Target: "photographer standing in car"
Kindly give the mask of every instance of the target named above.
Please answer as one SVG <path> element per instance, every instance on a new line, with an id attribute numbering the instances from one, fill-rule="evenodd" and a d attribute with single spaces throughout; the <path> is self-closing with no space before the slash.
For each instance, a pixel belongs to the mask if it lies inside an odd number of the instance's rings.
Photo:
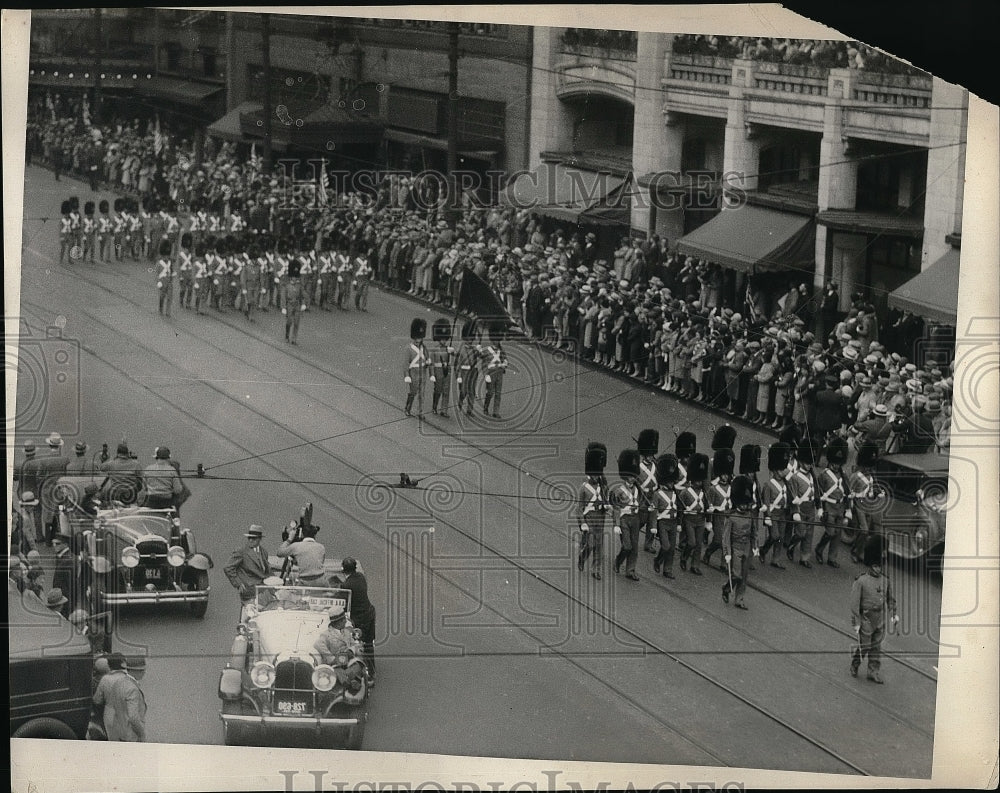
<path id="1" fill-rule="evenodd" d="M 315 539 L 320 527 L 311 525 L 285 528 L 282 533 L 282 542 L 275 555 L 285 558 L 292 558 L 298 567 L 298 579 L 304 586 L 328 586 L 327 576 L 324 566 L 326 551 L 325 547 Z"/>

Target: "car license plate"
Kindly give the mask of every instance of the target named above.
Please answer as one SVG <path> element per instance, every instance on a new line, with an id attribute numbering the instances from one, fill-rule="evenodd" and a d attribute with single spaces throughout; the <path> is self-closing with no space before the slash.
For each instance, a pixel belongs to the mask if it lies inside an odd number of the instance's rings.
<path id="1" fill-rule="evenodd" d="M 287 714 L 303 714 L 308 712 L 309 705 L 306 701 L 296 700 L 281 700 L 276 703 L 278 713 Z"/>
<path id="2" fill-rule="evenodd" d="M 145 568 L 145 578 L 148 580 L 159 580 L 163 577 L 161 576 L 162 571 L 158 568 Z"/>

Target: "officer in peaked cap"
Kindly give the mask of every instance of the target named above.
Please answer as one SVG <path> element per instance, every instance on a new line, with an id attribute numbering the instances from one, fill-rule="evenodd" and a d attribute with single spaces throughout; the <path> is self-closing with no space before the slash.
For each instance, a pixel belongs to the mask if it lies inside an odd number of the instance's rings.
<path id="1" fill-rule="evenodd" d="M 731 484 L 735 461 L 735 457 L 732 449 L 723 447 L 715 450 L 712 463 L 712 478 L 705 492 L 707 544 L 702 561 L 708 567 L 711 563 L 711 558 L 715 551 L 722 548 L 722 538 L 725 532 L 732 509 Z"/>
<path id="2" fill-rule="evenodd" d="M 433 385 L 432 412 L 447 418 L 450 393 L 452 364 L 452 356 L 455 349 L 451 346 L 452 328 L 451 323 L 444 317 L 436 319 L 432 326 L 432 338 L 435 343 L 430 350 L 431 370 L 430 379 Z"/>
<path id="3" fill-rule="evenodd" d="M 614 523 L 614 534 L 620 538 L 621 546 L 614 563 L 616 573 L 621 572 L 621 563 L 626 562 L 625 576 L 631 580 L 640 580 L 636 570 L 638 551 L 639 525 L 638 521 L 639 497 L 640 455 L 636 449 L 625 449 L 618 456 L 618 467 L 620 480 L 613 485 L 610 491 L 610 499 L 613 507 Z"/>
<path id="4" fill-rule="evenodd" d="M 726 566 L 730 573 L 730 579 L 724 585 L 722 593 L 723 600 L 728 603 L 732 585 L 735 590 L 735 607 L 743 610 L 747 609 L 744 598 L 750 570 L 750 558 L 758 553 L 755 519 L 752 512 L 754 503 L 753 485 L 748 476 L 740 475 L 732 481 L 732 512 L 724 530 L 721 541 Z"/>
<path id="5" fill-rule="evenodd" d="M 867 679 L 879 684 L 885 683 L 880 672 L 881 648 L 887 623 L 894 624 L 898 621 L 896 601 L 888 578 L 883 571 L 883 562 L 886 552 L 886 545 L 884 536 L 872 536 L 864 543 L 863 562 L 867 569 L 856 578 L 852 587 L 850 605 L 852 626 L 858 636 L 858 646 L 852 654 L 851 674 L 856 677 L 863 657 L 868 657 Z"/>
<path id="6" fill-rule="evenodd" d="M 694 452 L 689 458 L 686 473 L 686 480 L 678 493 L 678 508 L 681 512 L 682 543 L 680 565 L 682 569 L 689 569 L 692 574 L 701 576 L 700 564 L 703 548 L 703 537 L 706 526 L 706 502 L 704 490 L 705 482 L 708 476 L 709 461 L 706 455 Z"/>
<path id="7" fill-rule="evenodd" d="M 638 434 L 637 445 L 640 457 L 638 524 L 641 532 L 645 532 L 644 551 L 649 552 L 654 552 L 653 542 L 657 534 L 655 511 L 653 501 L 657 486 L 655 458 L 658 452 L 659 432 L 654 429 L 644 429 Z"/>
<path id="8" fill-rule="evenodd" d="M 841 532 L 848 520 L 849 509 L 850 487 L 842 468 L 848 457 L 848 445 L 846 439 L 836 436 L 828 444 L 825 450 L 826 466 L 816 470 L 816 482 L 822 513 L 822 520 L 824 527 L 824 534 L 815 548 L 815 556 L 818 563 L 822 564 L 826 552 L 826 564 L 835 568 L 840 566 L 837 560 Z"/>
<path id="9" fill-rule="evenodd" d="M 592 556 L 592 575 L 597 581 L 601 579 L 602 554 L 605 523 L 610 504 L 607 481 L 604 475 L 607 459 L 606 445 L 598 442 L 590 442 L 585 450 L 585 468 L 586 480 L 581 486 L 578 496 L 577 519 L 580 530 L 579 549 L 577 565 L 580 572 L 584 569 L 588 556 Z"/>
<path id="10" fill-rule="evenodd" d="M 676 456 L 672 454 L 659 455 L 655 462 L 657 486 L 654 493 L 653 504 L 660 547 L 654 559 L 654 572 L 662 572 L 663 576 L 673 580 L 673 562 L 678 543 L 679 517 L 675 486 L 680 473 Z"/>
<path id="11" fill-rule="evenodd" d="M 766 536 L 764 543 L 760 545 L 760 556 L 762 564 L 766 561 L 767 554 L 772 548 L 775 552 L 770 566 L 780 569 L 785 569 L 780 558 L 780 551 L 785 538 L 786 525 L 788 516 L 788 489 L 785 476 L 791 461 L 791 451 L 786 443 L 779 441 L 768 449 L 767 461 L 770 477 L 761 488 L 760 513 L 763 531 Z"/>
<path id="12" fill-rule="evenodd" d="M 410 333 L 410 341 L 404 354 L 404 381 L 408 389 L 404 411 L 406 416 L 413 416 L 411 411 L 415 398 L 419 395 L 422 403 L 423 384 L 426 370 L 432 365 L 424 343 L 426 335 L 426 320 L 420 317 L 412 319 Z"/>

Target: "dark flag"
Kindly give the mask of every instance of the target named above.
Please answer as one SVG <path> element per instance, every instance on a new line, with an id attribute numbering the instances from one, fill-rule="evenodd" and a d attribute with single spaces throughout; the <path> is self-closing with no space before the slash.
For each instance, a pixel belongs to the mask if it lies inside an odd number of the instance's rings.
<path id="1" fill-rule="evenodd" d="M 478 276 L 470 269 L 466 269 L 462 275 L 462 280 L 458 303 L 456 308 L 458 312 L 465 312 L 479 318 L 492 318 L 501 319 L 509 325 L 514 324 L 502 302 L 485 281 Z"/>

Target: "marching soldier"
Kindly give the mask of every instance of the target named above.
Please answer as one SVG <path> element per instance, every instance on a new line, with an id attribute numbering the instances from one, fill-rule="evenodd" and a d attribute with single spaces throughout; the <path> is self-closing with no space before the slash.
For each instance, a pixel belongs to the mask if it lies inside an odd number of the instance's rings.
<path id="1" fill-rule="evenodd" d="M 663 576 L 673 580 L 673 562 L 677 544 L 679 531 L 677 493 L 674 487 L 679 475 L 679 470 L 676 455 L 664 454 L 657 458 L 656 463 L 657 488 L 654 492 L 653 504 L 660 547 L 654 559 L 654 572 L 662 572 Z"/>
<path id="2" fill-rule="evenodd" d="M 59 263 L 62 264 L 67 255 L 72 259 L 73 238 L 72 221 L 70 216 L 71 210 L 69 201 L 63 201 L 61 205 L 60 232 L 60 254 Z"/>
<path id="3" fill-rule="evenodd" d="M 693 575 L 702 575 L 699 565 L 702 553 L 702 537 L 706 528 L 706 505 L 704 489 L 705 481 L 708 475 L 708 456 L 697 453 L 691 455 L 687 467 L 685 484 L 678 494 L 678 507 L 681 512 L 681 524 L 686 545 L 681 553 L 680 565 L 682 569 L 689 569 Z"/>
<path id="4" fill-rule="evenodd" d="M 95 206 L 93 201 L 87 201 L 84 206 L 84 216 L 82 222 L 81 234 L 82 238 L 82 259 L 93 263 L 95 258 L 94 254 L 96 245 L 96 234 L 97 226 L 94 216 Z"/>
<path id="5" fill-rule="evenodd" d="M 140 215 L 140 208 L 132 201 L 133 205 L 128 218 L 129 228 L 129 244 L 130 256 L 134 261 L 139 262 L 144 252 L 144 240 L 143 219 Z"/>
<path id="6" fill-rule="evenodd" d="M 732 482 L 732 493 L 733 511 L 726 522 L 721 542 L 729 579 L 724 585 L 722 595 L 724 601 L 728 604 L 731 591 L 735 589 L 735 607 L 747 611 L 744 599 L 750 568 L 750 557 L 758 554 L 756 520 L 752 513 L 753 503 L 753 485 L 748 477 L 740 475 Z"/>
<path id="7" fill-rule="evenodd" d="M 882 567 L 885 550 L 885 540 L 883 536 L 872 536 L 865 542 L 863 560 L 867 570 L 856 578 L 852 586 L 850 607 L 852 626 L 858 637 L 858 647 L 853 650 L 850 673 L 856 678 L 863 657 L 868 657 L 867 679 L 879 684 L 885 683 L 880 673 L 881 645 L 885 632 L 887 611 L 891 614 L 891 624 L 898 622 L 897 606 L 888 577 L 883 574 Z"/>
<path id="8" fill-rule="evenodd" d="M 824 535 L 815 548 L 815 557 L 818 564 L 823 564 L 825 550 L 827 565 L 836 568 L 840 566 L 837 560 L 841 531 L 846 523 L 850 505 L 850 488 L 842 467 L 846 461 L 848 452 L 848 445 L 846 440 L 840 437 L 834 437 L 827 446 L 825 453 L 828 466 L 819 470 L 816 476 L 817 486 L 823 515 Z"/>
<path id="9" fill-rule="evenodd" d="M 636 570 L 639 535 L 638 511 L 639 507 L 639 452 L 634 449 L 626 449 L 621 452 L 618 458 L 618 465 L 620 480 L 611 487 L 609 494 L 613 515 L 613 527 L 615 535 L 619 537 L 621 546 L 614 563 L 615 572 L 620 574 L 622 562 L 626 564 L 625 576 L 631 580 L 640 580 Z"/>
<path id="10" fill-rule="evenodd" d="M 878 448 L 874 441 L 864 441 L 858 451 L 855 470 L 849 478 L 850 501 L 851 509 L 845 511 L 845 517 L 849 520 L 854 518 L 857 531 L 851 550 L 851 555 L 855 562 L 862 562 L 862 552 L 869 537 L 884 534 L 881 506 L 872 472 L 878 457 Z"/>
<path id="11" fill-rule="evenodd" d="M 337 307 L 346 310 L 350 310 L 350 306 L 353 276 L 353 269 L 350 257 L 346 253 L 338 257 L 337 282 Z"/>
<path id="12" fill-rule="evenodd" d="M 194 292 L 195 278 L 194 255 L 191 250 L 192 236 L 188 231 L 182 235 L 178 252 L 177 266 L 179 281 L 179 306 L 190 310 L 192 297 Z"/>
<path id="13" fill-rule="evenodd" d="M 354 298 L 355 308 L 363 312 L 367 312 L 367 303 L 369 286 L 372 274 L 372 269 L 366 256 L 362 253 L 355 258 L 354 282 L 355 288 L 355 294 Z"/>
<path id="14" fill-rule="evenodd" d="M 113 242 L 115 254 L 115 260 L 119 262 L 123 260 L 127 245 L 131 243 L 128 237 L 128 222 L 127 205 L 124 198 L 116 198 L 113 203 L 115 214 L 113 228 Z"/>
<path id="15" fill-rule="evenodd" d="M 588 556 L 592 556 L 592 576 L 599 581 L 602 577 L 601 569 L 604 531 L 606 516 L 610 505 L 607 482 L 604 473 L 607 457 L 606 447 L 602 443 L 590 442 L 585 453 L 585 472 L 587 477 L 579 492 L 577 518 L 580 531 L 579 550 L 577 565 L 580 571 L 584 570 Z"/>
<path id="16" fill-rule="evenodd" d="M 228 276 L 228 265 L 227 261 L 228 247 L 225 238 L 216 238 L 215 253 L 212 259 L 212 265 L 210 270 L 212 291 L 211 304 L 220 312 L 224 312 L 225 293 Z"/>
<path id="17" fill-rule="evenodd" d="M 259 300 L 260 286 L 260 277 L 259 252 L 255 243 L 251 243 L 246 259 L 242 267 L 240 284 L 241 290 L 241 298 L 244 314 L 249 321 L 254 322 L 252 313 Z"/>
<path id="18" fill-rule="evenodd" d="M 332 283 L 335 283 L 335 275 L 333 274 L 335 254 L 327 241 L 325 247 L 318 259 L 317 288 L 317 304 L 321 310 L 330 311 L 331 296 L 330 292 Z"/>
<path id="19" fill-rule="evenodd" d="M 691 457 L 697 452 L 697 437 L 691 432 L 686 431 L 680 433 L 677 437 L 675 443 L 675 453 L 678 463 L 678 477 L 675 487 L 675 491 L 679 492 L 687 485 L 687 467 Z"/>
<path id="20" fill-rule="evenodd" d="M 260 243 L 262 252 L 260 257 L 261 285 L 258 307 L 262 312 L 267 312 L 273 299 L 275 272 L 275 257 L 273 248 L 274 244 L 269 235 L 265 232 L 261 234 Z"/>
<path id="21" fill-rule="evenodd" d="M 731 494 L 731 483 L 735 460 L 733 452 L 730 448 L 717 448 L 714 453 L 712 467 L 713 477 L 705 491 L 705 524 L 707 544 L 702 561 L 706 566 L 711 566 L 711 558 L 714 552 L 723 548 L 723 539 L 733 506 Z"/>
<path id="22" fill-rule="evenodd" d="M 463 404 L 467 406 L 466 412 L 468 416 L 473 416 L 473 406 L 478 376 L 478 363 L 480 355 L 480 346 L 476 337 L 476 324 L 474 320 L 465 322 L 462 328 L 461 335 L 462 340 L 456 359 L 458 393 L 458 411 L 462 410 Z"/>
<path id="23" fill-rule="evenodd" d="M 75 196 L 71 196 L 69 200 L 70 210 L 70 223 L 72 238 L 72 246 L 76 247 L 78 251 L 82 250 L 83 243 L 82 222 L 80 212 L 79 199 Z"/>
<path id="24" fill-rule="evenodd" d="M 411 408 L 415 399 L 419 393 L 421 399 L 420 403 L 422 407 L 422 398 L 424 375 L 425 370 L 431 365 L 423 340 L 426 335 L 426 321 L 419 317 L 412 320 L 411 325 L 410 342 L 405 353 L 405 360 L 404 383 L 409 387 L 404 410 L 406 416 L 412 416 Z"/>
<path id="25" fill-rule="evenodd" d="M 213 266 L 214 256 L 213 252 L 214 238 L 208 236 L 198 242 L 195 250 L 194 273 L 195 306 L 197 314 L 203 314 L 202 305 L 206 305 L 210 302 L 211 294 L 211 271 Z"/>
<path id="26" fill-rule="evenodd" d="M 227 305 L 237 311 L 242 311 L 243 297 L 241 293 L 241 285 L 242 271 L 245 261 L 243 257 L 243 239 L 229 235 L 227 239 L 227 245 L 229 252 L 229 257 L 227 270 L 229 279 L 228 284 Z"/>
<path id="27" fill-rule="evenodd" d="M 502 418 L 499 413 L 502 394 L 503 379 L 508 363 L 505 351 L 502 346 L 502 340 L 506 332 L 506 327 L 502 322 L 496 321 L 489 325 L 490 344 L 486 348 L 482 357 L 486 391 L 484 401 L 484 413 L 496 419 Z M 493 412 L 490 413 L 491 400 L 493 404 Z"/>
<path id="28" fill-rule="evenodd" d="M 658 486 L 656 474 L 656 456 L 658 452 L 659 432 L 653 428 L 640 431 L 637 440 L 637 446 L 640 457 L 639 466 L 639 499 L 638 522 L 641 533 L 645 533 L 644 552 L 654 552 L 653 542 L 657 531 L 655 507 L 653 503 L 655 493 Z"/>
<path id="29" fill-rule="evenodd" d="M 768 468 L 771 476 L 761 489 L 760 514 L 766 539 L 760 546 L 759 556 L 763 565 L 766 561 L 766 554 L 774 548 L 771 566 L 780 569 L 786 569 L 779 559 L 784 536 L 788 502 L 785 474 L 790 462 L 790 450 L 786 443 L 777 442 L 768 449 Z"/>
<path id="30" fill-rule="evenodd" d="M 105 262 L 109 262 L 111 257 L 113 223 L 109 213 L 109 204 L 106 199 L 102 199 L 98 204 L 99 215 L 97 222 L 97 254 L 100 261 Z"/>
<path id="31" fill-rule="evenodd" d="M 754 504 L 752 511 L 756 514 L 759 510 L 761 505 L 761 497 L 760 484 L 757 477 L 759 471 L 762 451 L 760 446 L 755 444 L 746 444 L 741 447 L 739 465 L 739 474 L 748 478 L 753 488 Z"/>
<path id="32" fill-rule="evenodd" d="M 432 410 L 435 415 L 439 414 L 443 417 L 449 417 L 448 408 L 451 379 L 451 359 L 454 349 L 450 346 L 451 336 L 451 324 L 446 318 L 439 318 L 432 324 L 432 338 L 436 345 L 430 350 L 430 358 L 432 366 L 430 378 L 433 385 Z"/>
<path id="33" fill-rule="evenodd" d="M 298 256 L 287 255 L 287 266 L 285 278 L 284 301 L 282 312 L 286 316 L 285 329 L 285 339 L 295 346 L 297 343 L 297 338 L 302 311 L 304 310 L 301 274 L 302 262 Z"/>
<path id="34" fill-rule="evenodd" d="M 818 506 L 818 495 L 812 470 L 815 452 L 812 444 L 807 438 L 798 446 L 796 463 L 789 467 L 787 475 L 789 506 L 792 533 L 786 552 L 789 561 L 794 561 L 794 548 L 799 547 L 799 564 L 806 568 L 813 568 L 809 558 L 813 548 L 813 538 L 816 524 L 822 516 L 822 511 Z"/>
<path id="35" fill-rule="evenodd" d="M 301 296 L 302 311 L 308 311 L 311 305 L 316 286 L 316 264 L 314 251 L 307 251 L 300 245 L 299 259 L 301 263 L 300 272 L 302 298 Z"/>
<path id="36" fill-rule="evenodd" d="M 159 257 L 156 264 L 157 268 L 157 286 L 159 297 L 159 313 L 169 317 L 171 313 L 174 271 L 174 266 L 171 257 L 171 247 L 169 241 L 162 239 L 159 244 Z"/>

